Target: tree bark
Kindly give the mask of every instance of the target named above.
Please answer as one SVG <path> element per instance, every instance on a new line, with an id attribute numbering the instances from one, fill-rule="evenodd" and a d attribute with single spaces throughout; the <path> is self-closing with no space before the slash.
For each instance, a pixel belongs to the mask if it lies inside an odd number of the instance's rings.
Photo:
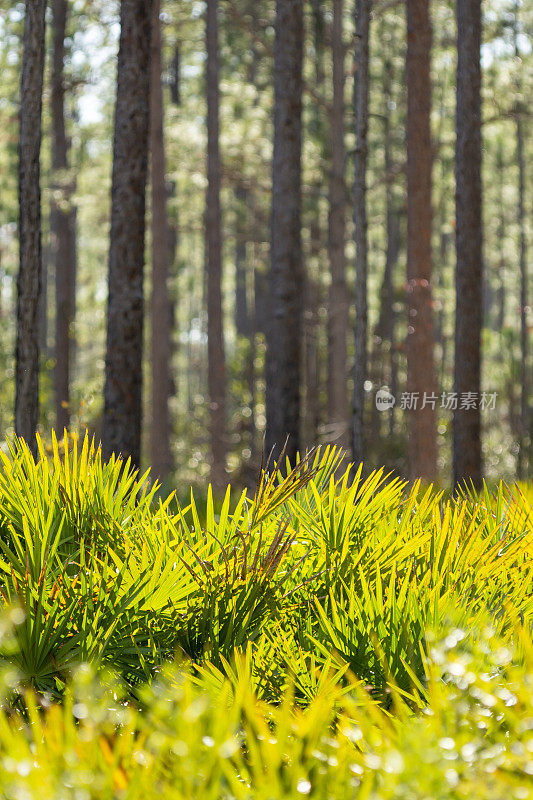
<path id="1" fill-rule="evenodd" d="M 222 243 L 220 198 L 221 178 L 221 164 L 219 142 L 219 81 L 218 0 L 207 0 L 206 27 L 207 68 L 206 77 L 207 107 L 207 181 L 205 222 L 206 226 L 207 329 L 208 343 L 208 386 L 210 417 L 211 481 L 218 491 L 222 490 L 226 479 L 226 379 L 221 286 L 222 276 Z"/>
<path id="2" fill-rule="evenodd" d="M 498 194 L 498 220 L 497 233 L 499 248 L 497 300 L 497 309 L 495 325 L 495 330 L 501 333 L 506 324 L 506 284 L 505 280 L 506 260 L 505 248 L 506 228 L 506 207 L 504 185 L 505 187 L 505 170 L 503 141 L 499 140 L 496 156 L 496 162 Z M 498 359 L 502 364 L 506 353 L 503 348 L 499 348 Z"/>
<path id="3" fill-rule="evenodd" d="M 242 375 L 247 388 L 240 399 L 241 406 L 249 406 L 250 415 L 242 418 L 242 434 L 248 434 L 250 449 L 250 453 L 254 453 L 255 447 L 255 342 L 254 315 L 248 300 L 248 247 L 249 231 L 246 217 L 252 200 L 248 189 L 243 185 L 239 183 L 235 189 L 236 212 L 235 273 L 235 327 L 237 335 L 243 340 L 244 347 L 239 350 L 243 360 Z M 254 473 L 254 482 L 257 477 Z"/>
<path id="4" fill-rule="evenodd" d="M 39 349 L 41 361 L 49 356 L 48 349 L 48 290 L 50 266 L 51 247 L 49 242 L 48 248 L 45 244 L 42 248 L 42 260 L 41 289 L 39 301 L 38 317 L 39 333 Z"/>
<path id="5" fill-rule="evenodd" d="M 519 230 L 520 297 L 520 317 L 521 373 L 520 377 L 521 387 L 520 413 L 521 421 L 521 432 L 518 459 L 518 476 L 524 481 L 527 476 L 527 457 L 530 428 L 529 394 L 531 377 L 529 363 L 528 305 L 528 281 L 525 206 L 525 170 L 523 121 L 519 110 L 516 120 L 516 137 L 517 157 L 519 174 L 518 189 L 517 219 Z"/>
<path id="6" fill-rule="evenodd" d="M 481 0 L 457 0 L 457 20 L 458 38 L 456 137 L 456 316 L 455 339 L 455 390 L 460 398 L 463 392 L 480 393 L 482 304 L 482 213 L 481 190 L 481 83 L 480 56 L 481 34 Z M 480 488 L 482 481 L 481 430 L 479 403 L 475 408 L 461 408 L 459 403 L 454 415 L 453 442 L 453 468 L 455 485 L 467 481 Z"/>
<path id="7" fill-rule="evenodd" d="M 102 440 L 104 458 L 116 453 L 131 459 L 135 466 L 140 467 L 141 445 L 143 325 L 144 310 L 143 287 L 145 225 L 145 203 L 148 151 L 151 14 L 152 0 L 121 0 L 121 27 L 118 63 L 113 158 L 110 250 L 109 255 L 109 289 L 107 315 L 106 367 Z"/>
<path id="8" fill-rule="evenodd" d="M 274 53 L 274 145 L 272 175 L 271 260 L 270 276 L 271 318 L 268 325 L 266 368 L 266 412 L 267 416 L 266 449 L 278 456 L 288 436 L 287 454 L 293 462 L 300 445 L 300 389 L 301 367 L 300 349 L 301 341 L 303 279 L 301 233 L 302 68 L 303 58 L 303 0 L 277 0 Z"/>
<path id="9" fill-rule="evenodd" d="M 518 188 L 517 219 L 519 234 L 520 299 L 520 344 L 521 354 L 520 377 L 521 388 L 520 401 L 520 436 L 517 469 L 519 479 L 525 480 L 528 472 L 528 453 L 530 449 L 530 419 L 529 398 L 530 384 L 528 314 L 528 278 L 525 197 L 525 180 L 524 127 L 523 110 L 521 106 L 522 82 L 520 73 L 516 87 L 519 103 L 516 112 L 516 155 L 518 167 Z M 518 40 L 518 20 L 519 6 L 517 2 L 514 12 L 515 16 L 513 28 L 515 57 L 518 62 L 521 56 Z"/>
<path id="10" fill-rule="evenodd" d="M 76 245 L 76 212 L 72 202 L 74 184 L 69 171 L 69 146 L 66 133 L 64 100 L 65 94 L 64 69 L 64 58 L 68 5 L 67 0 L 53 0 L 53 54 L 51 100 L 52 126 L 52 195 L 50 221 L 51 241 L 55 267 L 55 296 L 56 302 L 55 325 L 55 390 L 56 428 L 59 435 L 70 426 L 70 389 L 75 310 Z"/>
<path id="11" fill-rule="evenodd" d="M 246 218 L 247 206 L 249 198 L 247 189 L 243 185 L 238 185 L 235 190 L 236 212 L 235 272 L 235 326 L 237 335 L 248 339 L 252 333 L 251 317 L 248 306 L 247 277 L 247 233 Z"/>
<path id="12" fill-rule="evenodd" d="M 45 0 L 27 0 L 25 10 L 21 91 L 19 156 L 19 268 L 17 284 L 16 392 L 15 397 L 15 432 L 25 439 L 33 454 L 37 455 L 36 434 L 39 404 L 39 309 L 42 275 L 40 169 L 40 158 L 43 78 L 45 47 Z"/>
<path id="13" fill-rule="evenodd" d="M 171 63 L 170 76 L 170 84 L 171 100 L 174 105 L 179 106 L 181 105 L 181 77 L 180 73 L 181 69 L 180 46 L 178 42 L 174 45 L 174 55 Z"/>
<path id="14" fill-rule="evenodd" d="M 301 405 L 300 446 L 302 450 L 308 450 L 317 444 L 321 414 L 320 401 L 320 356 L 319 337 L 320 331 L 319 320 L 320 286 L 316 276 L 320 273 L 322 258 L 322 205 L 321 201 L 323 177 L 318 171 L 311 185 L 311 193 L 307 201 L 307 213 L 309 217 L 309 234 L 310 244 L 307 264 L 302 259 L 302 272 L 304 284 L 303 295 L 301 365 Z M 312 18 L 315 76 L 314 90 L 317 97 L 323 97 L 325 80 L 325 16 L 323 0 L 312 0 L 311 5 Z M 319 160 L 327 163 L 330 156 L 326 123 L 320 104 L 313 104 L 308 126 L 308 135 L 316 144 Z"/>
<path id="15" fill-rule="evenodd" d="M 431 250 L 432 220 L 432 149 L 430 123 L 431 105 L 431 87 L 430 66 L 432 39 L 429 0 L 407 0 L 407 43 L 406 70 L 408 103 L 407 112 L 407 303 L 408 321 L 406 345 L 407 355 L 407 391 L 418 399 L 409 411 L 409 426 L 408 449 L 410 479 L 420 478 L 425 484 L 436 480 L 437 466 L 436 400 L 425 402 L 429 396 L 436 398 L 436 385 L 434 359 L 434 336 L 432 290 L 432 254 Z"/>
<path id="16" fill-rule="evenodd" d="M 394 285 L 394 270 L 398 262 L 400 250 L 400 210 L 394 196 L 392 182 L 387 178 L 386 187 L 386 259 L 381 294 L 381 305 L 378 335 L 389 344 L 389 369 L 390 393 L 397 398 L 398 386 L 398 358 L 396 338 L 396 313 L 394 307 L 395 290 Z M 386 176 L 392 176 L 394 171 L 393 146 L 390 107 L 394 75 L 393 53 L 387 53 L 384 62 L 383 88 L 385 105 L 383 138 L 384 142 L 384 164 Z M 389 410 L 389 436 L 394 435 L 397 406 L 395 405 Z M 394 53 L 395 40 L 391 34 L 389 46 Z"/>
<path id="17" fill-rule="evenodd" d="M 349 446 L 349 421 L 347 379 L 347 339 L 349 304 L 346 280 L 345 232 L 346 224 L 345 208 L 346 204 L 344 125 L 345 53 L 343 38 L 343 22 L 344 0 L 333 0 L 332 50 L 333 72 L 333 100 L 331 112 L 330 142 L 331 146 L 331 167 L 329 185 L 328 245 L 331 277 L 328 313 L 328 412 L 331 440 L 346 450 Z"/>
<path id="18" fill-rule="evenodd" d="M 302 372 L 305 376 L 305 395 L 303 404 L 303 418 L 300 427 L 300 439 L 302 449 L 309 450 L 317 444 L 318 432 L 320 421 L 320 404 L 319 391 L 320 387 L 319 332 L 319 319 L 318 310 L 320 303 L 320 284 L 307 272 L 304 275 L 302 333 Z M 317 225 L 311 225 L 311 252 L 317 261 L 320 257 L 320 231 Z"/>
<path id="19" fill-rule="evenodd" d="M 150 449 L 153 476 L 163 482 L 172 469 L 172 458 L 170 446 L 171 432 L 169 410 L 169 391 L 171 380 L 170 368 L 171 360 L 171 310 L 168 287 L 170 244 L 170 233 L 167 215 L 167 190 L 165 182 L 165 160 L 163 119 L 164 115 L 162 85 L 162 42 L 160 16 L 160 0 L 153 0 L 150 76 L 150 139 L 152 206 L 152 286 L 151 309 L 151 425 Z"/>
<path id="20" fill-rule="evenodd" d="M 365 457 L 364 425 L 365 383 L 367 371 L 367 249 L 366 170 L 367 162 L 368 104 L 369 80 L 369 39 L 371 0 L 357 0 L 355 8 L 356 49 L 355 56 L 354 106 L 356 134 L 354 177 L 354 222 L 356 253 L 355 266 L 356 274 L 355 297 L 355 308 L 356 314 L 354 334 L 355 342 L 354 381 L 351 438 L 353 458 L 356 466 L 363 462 Z"/>

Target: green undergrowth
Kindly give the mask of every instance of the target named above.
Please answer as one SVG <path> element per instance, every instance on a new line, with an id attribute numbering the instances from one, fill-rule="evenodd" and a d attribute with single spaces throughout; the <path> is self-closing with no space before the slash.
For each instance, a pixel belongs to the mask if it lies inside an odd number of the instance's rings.
<path id="1" fill-rule="evenodd" d="M 305 708 L 295 703 L 294 687 L 288 686 L 276 704 L 263 703 L 253 691 L 249 665 L 240 654 L 235 658 L 236 680 L 223 679 L 218 686 L 198 678 L 187 666 L 166 666 L 150 684 L 139 690 L 139 703 L 132 703 L 122 682 L 87 665 L 76 668 L 60 705 L 19 686 L 14 672 L 7 669 L 2 682 L 7 697 L 19 692 L 26 711 L 23 716 L 0 708 L 0 792 L 5 800 L 25 798 L 103 800 L 154 800 L 163 796 L 167 800 L 273 800 L 369 798 L 376 800 L 468 800 L 527 800 L 533 796 L 533 654 L 523 629 L 516 632 L 520 653 L 486 625 L 474 635 L 451 625 L 443 639 L 428 636 L 426 704 L 417 714 L 391 686 L 391 708 L 387 711 L 353 678 L 343 690 L 335 680 L 326 681 Z"/>
<path id="2" fill-rule="evenodd" d="M 532 771 L 532 658 L 529 645 L 533 607 L 533 518 L 531 486 L 503 486 L 454 498 L 374 472 L 367 477 L 340 467 L 342 454 L 331 447 L 313 452 L 292 466 L 264 470 L 255 495 L 227 493 L 217 505 L 209 489 L 203 505 L 159 496 L 158 487 L 116 458 L 106 463 L 92 441 L 74 436 L 40 446 L 37 463 L 22 440 L 0 454 L 0 590 L 9 632 L 0 637 L 0 658 L 7 676 L 0 742 L 2 797 L 38 797 L 202 797 L 504 797 L 529 797 L 528 770 Z M 473 792 L 478 779 L 485 793 Z"/>

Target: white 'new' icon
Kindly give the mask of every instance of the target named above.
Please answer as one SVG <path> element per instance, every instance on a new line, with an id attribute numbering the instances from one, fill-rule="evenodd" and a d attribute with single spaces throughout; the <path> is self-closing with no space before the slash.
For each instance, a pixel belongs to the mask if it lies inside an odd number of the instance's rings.
<path id="1" fill-rule="evenodd" d="M 375 399 L 376 408 L 380 411 L 385 411 L 391 408 L 395 405 L 395 398 L 388 390 L 384 389 L 379 389 L 376 394 Z"/>

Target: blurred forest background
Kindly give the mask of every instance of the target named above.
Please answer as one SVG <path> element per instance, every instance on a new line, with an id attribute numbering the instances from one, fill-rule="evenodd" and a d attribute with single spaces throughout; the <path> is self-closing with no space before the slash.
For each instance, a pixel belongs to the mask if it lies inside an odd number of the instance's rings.
<path id="1" fill-rule="evenodd" d="M 380 466 L 406 477 L 417 475 L 449 485 L 453 476 L 478 478 L 475 468 L 453 466 L 454 392 L 463 392 L 458 363 L 476 337 L 476 300 L 462 282 L 460 241 L 456 250 L 456 190 L 460 92 L 473 86 L 466 45 L 458 84 L 456 3 L 388 0 L 252 0 L 123 2 L 121 14 L 151 13 L 152 23 L 144 284 L 142 463 L 171 485 L 218 483 L 254 484 L 259 469 L 270 404 L 275 436 L 266 437 L 267 449 L 286 432 L 301 452 L 319 443 L 342 444 L 369 467 Z M 50 0 L 46 13 L 41 155 L 42 275 L 38 317 L 40 429 L 87 428 L 100 437 L 103 425 L 113 149 L 121 7 L 118 3 L 99 0 Z M 533 88 L 532 7 L 521 0 L 486 0 L 481 5 L 481 172 L 483 283 L 480 257 L 470 275 L 480 292 L 481 385 L 476 385 L 476 365 L 464 358 L 480 408 L 483 475 L 490 480 L 531 475 L 532 406 L 530 276 L 532 194 L 529 98 Z M 4 440 L 15 433 L 19 183 L 19 117 L 25 21 L 32 3 L 2 1 L 0 16 L 0 427 Z M 408 324 L 428 311 L 426 339 L 409 368 Z M 405 393 L 421 392 L 426 387 L 438 400 L 411 412 Z M 395 406 L 377 409 L 376 392 L 384 389 L 395 397 Z M 420 285 L 424 291 L 414 315 L 409 294 Z M 475 14 L 475 2 L 459 0 L 458 11 Z M 301 95 L 301 162 L 296 154 Z M 293 103 L 286 130 L 274 132 Z M 481 244 L 481 226 L 471 234 L 474 247 Z M 467 305 L 456 309 L 456 284 Z M 431 123 L 431 141 L 423 135 L 425 116 Z M 407 18 L 414 46 L 408 59 Z M 431 58 L 431 72 L 425 85 L 423 67 Z M 427 239 L 432 250 L 416 254 Z M 466 175 L 467 194 L 476 184 Z"/>

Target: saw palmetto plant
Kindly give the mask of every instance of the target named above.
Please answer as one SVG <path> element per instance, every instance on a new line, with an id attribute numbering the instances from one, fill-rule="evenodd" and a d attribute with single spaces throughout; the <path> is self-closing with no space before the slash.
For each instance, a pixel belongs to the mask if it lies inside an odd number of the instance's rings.
<path id="1" fill-rule="evenodd" d="M 533 535 L 527 489 L 500 487 L 496 492 L 446 501 L 440 493 L 389 479 L 379 470 L 362 479 L 361 472 L 338 472 L 341 453 L 331 448 L 311 453 L 294 465 L 266 465 L 254 496 L 232 497 L 230 488 L 218 507 L 209 488 L 205 508 L 199 508 L 193 496 L 184 508 L 171 496 L 162 501 L 147 474 L 140 477 L 118 459 L 103 463 L 99 449 L 86 436 L 81 445 L 75 437 L 65 437 L 61 447 L 53 437 L 50 458 L 42 442 L 37 464 L 23 441 L 15 441 L 7 454 L 0 455 L 0 588 L 5 605 L 20 604 L 26 619 L 16 632 L 19 640 L 18 668 L 38 690 L 60 692 L 73 665 L 86 661 L 113 666 L 131 687 L 155 674 L 164 662 L 178 654 L 199 668 L 208 665 L 220 670 L 239 649 L 257 664 L 265 697 L 273 698 L 293 680 L 300 700 L 304 701 L 313 685 L 320 686 L 319 672 L 333 670 L 341 684 L 347 671 L 383 694 L 392 679 L 403 692 L 420 691 L 424 682 L 425 630 L 436 629 L 451 607 L 467 628 L 488 611 L 502 636 L 511 636 L 517 621 L 529 626 L 533 610 Z"/>
<path id="2" fill-rule="evenodd" d="M 529 640 L 533 615 L 533 532 L 530 487 L 504 486 L 454 497 L 389 478 L 380 470 L 363 478 L 361 471 L 340 468 L 342 454 L 331 447 L 315 451 L 295 463 L 265 464 L 255 494 L 228 492 L 217 502 L 210 488 L 204 504 L 160 497 L 158 486 L 117 459 L 105 463 L 93 442 L 65 436 L 63 442 L 40 443 L 37 462 L 21 439 L 0 455 L 0 598 L 8 618 L 17 622 L 0 636 L 0 659 L 6 671 L 5 720 L 0 720 L 4 749 L 12 719 L 33 719 L 31 737 L 23 725 L 14 737 L 21 754 L 30 745 L 47 760 L 71 740 L 75 761 L 99 777 L 103 793 L 86 797 L 140 796 L 141 787 L 164 786 L 166 797 L 289 797 L 312 792 L 319 797 L 366 796 L 395 797 L 392 769 L 418 750 L 417 737 L 441 734 L 460 722 L 448 714 L 450 699 L 474 686 L 472 697 L 483 704 L 483 674 L 494 681 L 497 708 L 514 694 L 506 670 L 522 670 L 527 704 L 531 667 Z M 487 660 L 487 636 L 497 643 L 504 666 L 499 677 L 460 653 L 449 669 L 435 642 L 447 652 L 467 637 L 471 653 Z M 94 698 L 73 700 L 71 684 L 90 669 L 92 693 L 105 698 L 108 669 L 113 671 L 115 722 L 111 722 Z M 465 755 L 462 767 L 469 787 L 475 776 Z M 95 751 L 85 757 L 79 737 L 87 737 Z M 47 776 L 50 793 L 65 767 Z M 448 757 L 431 749 L 435 764 Z M 56 702 L 44 715 L 38 708 Z"/>

